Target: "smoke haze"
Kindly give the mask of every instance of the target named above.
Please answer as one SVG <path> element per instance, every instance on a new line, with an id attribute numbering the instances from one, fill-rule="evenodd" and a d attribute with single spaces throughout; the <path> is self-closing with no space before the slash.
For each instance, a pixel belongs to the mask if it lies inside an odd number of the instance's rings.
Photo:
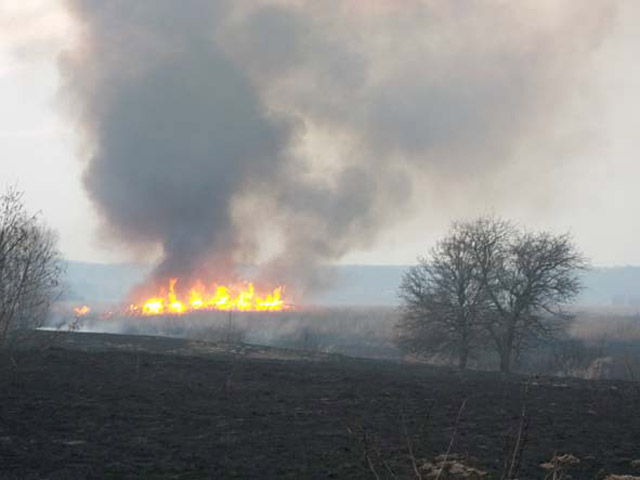
<path id="1" fill-rule="evenodd" d="M 438 191 L 442 203 L 420 207 L 437 209 L 480 190 L 502 202 L 509 188 L 491 192 L 496 184 L 511 186 L 522 162 L 536 175 L 526 182 L 545 182 L 544 172 L 558 160 L 552 156 L 533 159 L 536 145 L 555 139 L 556 113 L 575 87 L 590 54 L 607 33 L 613 14 L 612 2 L 552 1 L 372 1 L 343 0 L 332 2 L 278 1 L 68 0 L 68 6 L 80 29 L 79 41 L 62 59 L 66 98 L 83 137 L 87 160 L 84 183 L 109 232 L 133 247 L 160 245 L 163 257 L 155 276 L 232 275 L 236 264 L 260 262 L 264 279 L 287 282 L 300 291 L 319 285 L 325 277 L 320 267 L 375 242 L 380 232 L 409 215 L 416 199 L 427 189 Z"/>

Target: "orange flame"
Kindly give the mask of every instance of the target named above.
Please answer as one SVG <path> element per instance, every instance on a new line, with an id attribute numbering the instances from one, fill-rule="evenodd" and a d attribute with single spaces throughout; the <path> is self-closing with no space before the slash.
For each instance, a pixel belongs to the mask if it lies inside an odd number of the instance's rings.
<path id="1" fill-rule="evenodd" d="M 74 314 L 77 316 L 84 316 L 91 312 L 91 308 L 86 305 L 85 305 L 73 308 Z"/>
<path id="2" fill-rule="evenodd" d="M 249 283 L 231 286 L 215 285 L 209 292 L 201 280 L 197 280 L 190 288 L 187 296 L 182 297 L 175 291 L 179 280 L 173 277 L 169 282 L 168 291 L 145 299 L 138 304 L 132 304 L 129 308 L 129 313 L 148 316 L 152 315 L 173 314 L 177 315 L 199 311 L 216 310 L 229 311 L 233 310 L 242 311 L 280 311 L 286 309 L 286 305 L 282 299 L 283 287 L 279 287 L 264 295 L 258 295 L 253 284 Z"/>

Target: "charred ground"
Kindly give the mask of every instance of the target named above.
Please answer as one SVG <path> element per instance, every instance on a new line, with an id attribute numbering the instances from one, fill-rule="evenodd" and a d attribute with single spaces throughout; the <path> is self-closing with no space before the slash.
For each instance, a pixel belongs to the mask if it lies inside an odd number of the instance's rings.
<path id="1" fill-rule="evenodd" d="M 523 446 L 520 478 L 544 478 L 546 472 L 538 466 L 557 453 L 570 453 L 581 460 L 572 470 L 573 479 L 603 478 L 610 473 L 640 474 L 631 461 L 640 458 L 640 391 L 636 383 L 511 376 L 507 381 L 496 374 L 477 372 L 459 373 L 451 369 L 290 351 L 247 346 L 229 346 L 174 339 L 91 334 L 50 334 L 41 331 L 28 348 L 13 352 L 14 363 L 5 356 L 0 369 L 0 477 L 17 479 L 126 478 L 374 478 L 372 467 L 381 477 L 414 478 L 407 440 L 411 443 L 418 465 L 448 450 L 456 415 L 466 398 L 451 452 L 471 458 L 464 461 L 489 472 L 491 478 L 500 478 L 505 457 L 509 456 L 522 419 L 522 406 L 526 402 L 526 441 Z"/>

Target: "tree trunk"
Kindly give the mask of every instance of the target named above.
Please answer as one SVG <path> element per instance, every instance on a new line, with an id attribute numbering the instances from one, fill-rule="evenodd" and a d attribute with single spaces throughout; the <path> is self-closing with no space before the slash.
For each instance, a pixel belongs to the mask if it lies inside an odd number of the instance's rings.
<path id="1" fill-rule="evenodd" d="M 515 330 L 513 321 L 509 326 L 508 324 L 503 340 L 503 344 L 500 353 L 500 372 L 507 374 L 511 373 L 514 336 Z"/>
<path id="2" fill-rule="evenodd" d="M 9 315 L 6 311 L 2 310 L 0 313 L 0 347 L 4 346 L 4 342 L 5 342 L 8 330 L 9 322 Z"/>
<path id="3" fill-rule="evenodd" d="M 500 370 L 502 373 L 509 374 L 511 370 L 511 348 L 506 347 L 500 354 Z"/>
<path id="4" fill-rule="evenodd" d="M 462 336 L 460 340 L 459 351 L 459 361 L 458 366 L 460 370 L 464 370 L 467 365 L 469 353 L 469 337 L 468 332 L 465 325 L 463 323 L 462 332 Z"/>
<path id="5" fill-rule="evenodd" d="M 466 368 L 468 361 L 468 350 L 466 347 L 461 350 L 459 358 L 459 362 L 458 366 L 460 370 L 464 370 Z"/>

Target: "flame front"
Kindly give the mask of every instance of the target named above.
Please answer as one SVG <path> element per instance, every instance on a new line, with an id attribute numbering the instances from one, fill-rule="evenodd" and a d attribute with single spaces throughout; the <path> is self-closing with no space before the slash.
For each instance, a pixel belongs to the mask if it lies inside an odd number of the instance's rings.
<path id="1" fill-rule="evenodd" d="M 90 307 L 86 306 L 88 305 L 84 305 L 82 306 L 73 308 L 74 314 L 79 317 L 84 316 L 90 313 L 91 311 Z"/>
<path id="2" fill-rule="evenodd" d="M 189 290 L 187 295 L 180 295 L 175 291 L 179 280 L 172 277 L 169 281 L 168 291 L 150 297 L 137 304 L 130 305 L 129 313 L 148 316 L 152 315 L 173 314 L 179 315 L 196 311 L 218 310 L 227 311 L 280 311 L 285 309 L 286 305 L 282 297 L 283 287 L 279 287 L 264 295 L 256 294 L 255 286 L 251 283 L 230 286 L 214 285 L 210 290 L 199 280 L 194 283 Z"/>

